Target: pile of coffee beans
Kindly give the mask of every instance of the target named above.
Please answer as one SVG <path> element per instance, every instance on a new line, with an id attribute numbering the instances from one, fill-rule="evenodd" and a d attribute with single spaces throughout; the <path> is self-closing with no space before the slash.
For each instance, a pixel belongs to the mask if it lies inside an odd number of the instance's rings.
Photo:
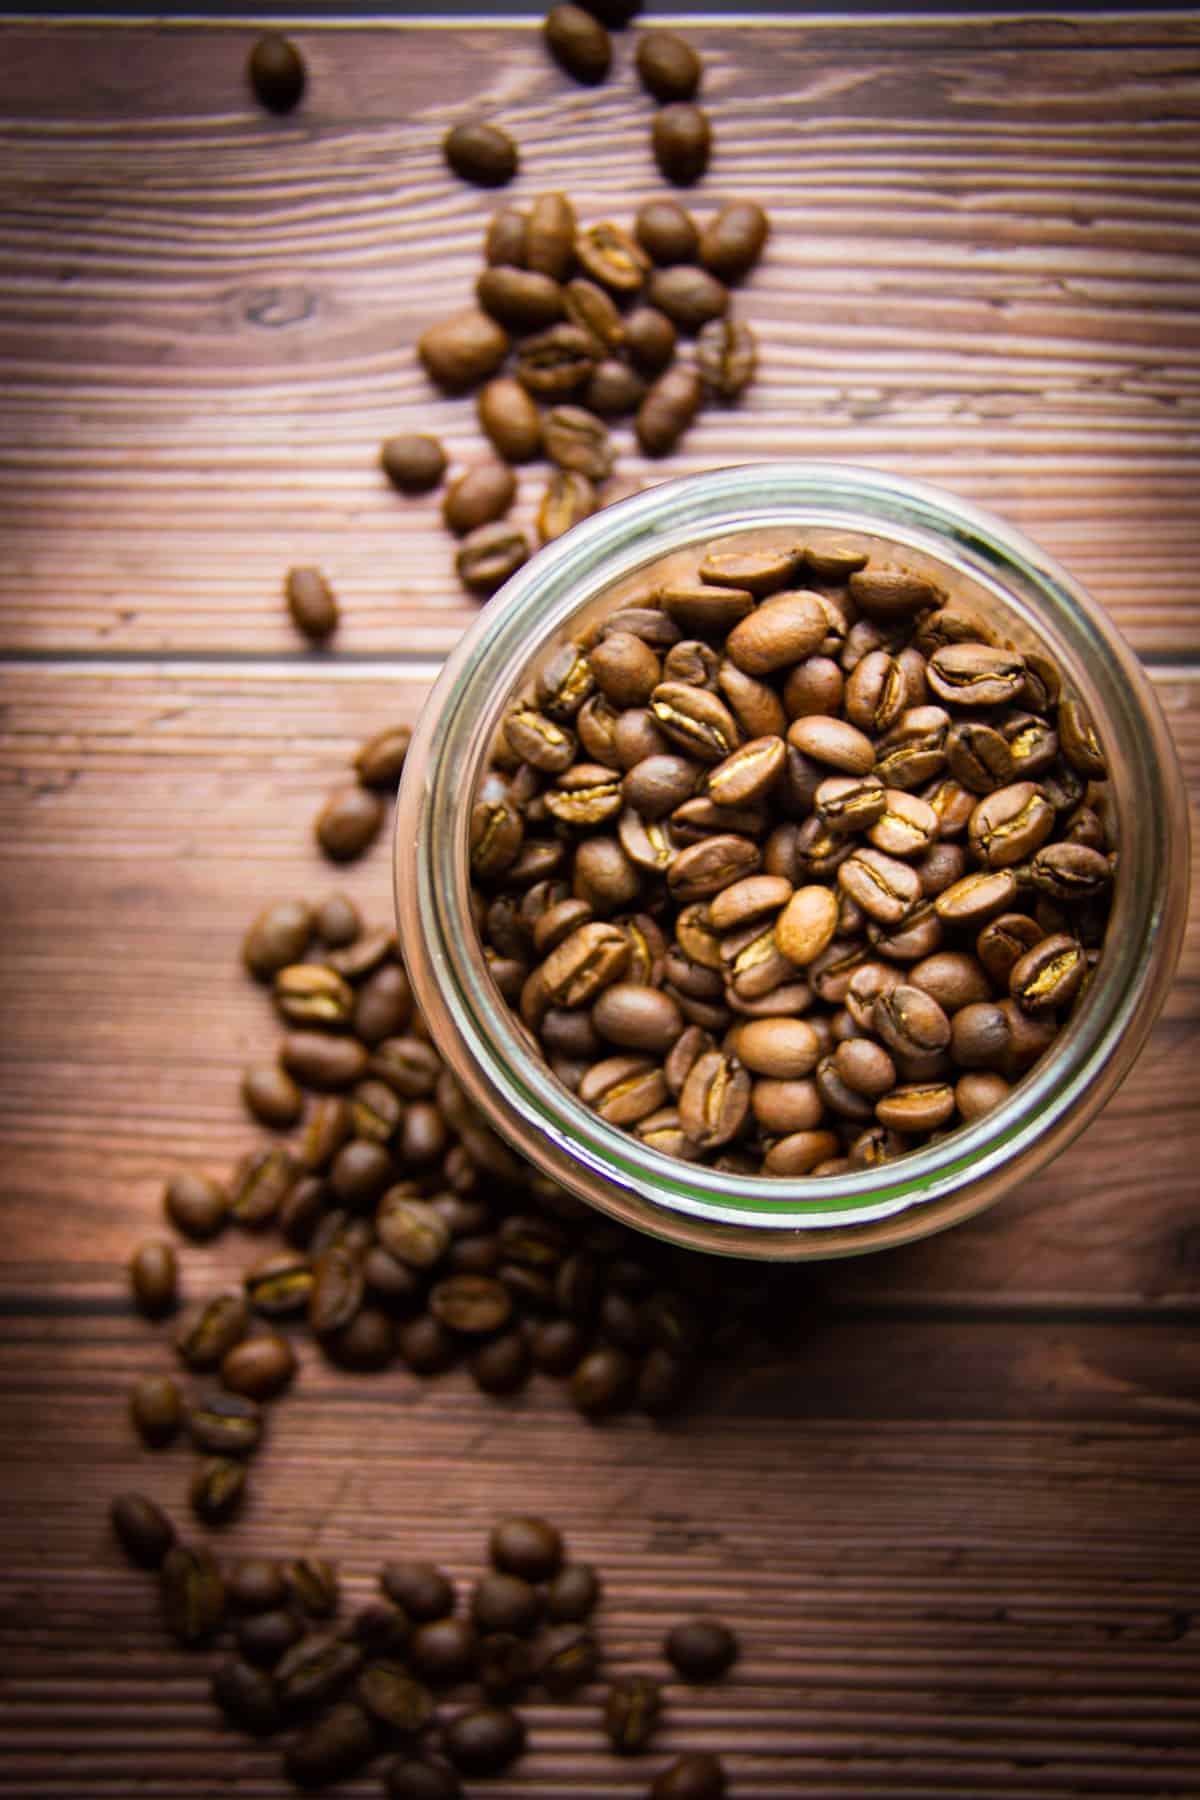
<path id="1" fill-rule="evenodd" d="M 516 1705 L 532 1691 L 564 1703 L 595 1692 L 603 1655 L 593 1618 L 602 1583 L 591 1564 L 568 1561 L 561 1532 L 543 1517 L 515 1516 L 499 1519 L 488 1537 L 489 1568 L 475 1580 L 462 1610 L 451 1577 L 433 1563 L 411 1559 L 387 1562 L 378 1573 L 378 1595 L 342 1620 L 339 1573 L 325 1560 L 246 1558 L 223 1567 L 207 1548 L 180 1542 L 170 1517 L 144 1494 L 124 1493 L 109 1509 L 113 1532 L 133 1563 L 158 1575 L 163 1624 L 178 1644 L 223 1651 L 211 1674 L 211 1697 L 233 1727 L 258 1740 L 286 1733 L 283 1772 L 298 1788 L 322 1788 L 359 1773 L 380 1753 L 392 1752 L 381 1773 L 390 1800 L 455 1800 L 464 1793 L 460 1777 L 498 1774 L 519 1760 L 529 1735 Z M 628 1756 L 648 1749 L 663 1712 L 663 1691 L 656 1679 L 636 1672 L 612 1678 L 599 1701 L 603 1731 L 614 1752 Z M 738 1653 L 737 1637 L 722 1621 L 700 1617 L 669 1629 L 663 1653 L 681 1680 L 709 1681 L 727 1673 Z M 649 1800 L 722 1800 L 726 1782 L 721 1760 L 708 1752 L 681 1755 L 656 1776 Z"/>
<path id="2" fill-rule="evenodd" d="M 430 378 L 448 394 L 475 393 L 477 417 L 491 452 L 460 472 L 444 493 L 442 512 L 446 528 L 461 540 L 455 566 L 466 589 L 483 597 L 494 591 L 530 556 L 527 531 L 508 521 L 519 491 L 515 468 L 542 456 L 553 466 L 537 511 L 537 539 L 545 544 L 597 509 L 616 468 L 617 450 L 610 424 L 632 414 L 636 441 L 645 454 L 660 458 L 672 451 L 707 399 L 732 403 L 747 388 L 757 368 L 757 343 L 752 329 L 732 315 L 730 291 L 758 262 L 770 233 L 767 215 L 755 201 L 730 202 L 700 224 L 675 199 L 653 199 L 638 209 L 631 230 L 611 221 L 582 226 L 567 195 L 547 192 L 526 210 L 508 206 L 493 216 L 486 234 L 475 305 L 438 322 L 419 339 L 418 352 Z M 407 494 L 427 493 L 440 482 L 447 460 L 439 442 L 425 434 L 409 433 L 386 440 L 380 463 L 397 490 Z M 677 356 L 680 337 L 695 337 L 694 357 Z"/>
<path id="3" fill-rule="evenodd" d="M 1116 857 L 1108 819 L 1104 756 L 1093 729 L 1047 655 L 1016 649 L 919 571 L 851 544 L 740 539 L 710 545 L 688 563 L 650 571 L 587 635 L 544 654 L 534 682 L 508 712 L 496 761 L 478 791 L 469 825 L 475 913 L 496 986 L 564 1085 L 604 1118 L 666 1153 L 747 1176 L 838 1176 L 891 1159 L 991 1110 L 1050 1047 L 1085 987 L 1104 940 Z"/>

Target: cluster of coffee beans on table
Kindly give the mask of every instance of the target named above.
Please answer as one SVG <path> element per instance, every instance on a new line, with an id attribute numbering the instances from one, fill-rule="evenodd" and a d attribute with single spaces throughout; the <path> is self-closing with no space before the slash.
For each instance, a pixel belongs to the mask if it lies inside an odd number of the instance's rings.
<path id="1" fill-rule="evenodd" d="M 629 1673 L 611 1677 L 597 1696 L 603 1650 L 592 1619 L 602 1588 L 592 1565 L 567 1561 L 561 1532 L 543 1517 L 513 1516 L 499 1520 L 488 1537 L 489 1567 L 473 1584 L 463 1610 L 448 1573 L 426 1561 L 387 1562 L 378 1573 L 378 1595 L 342 1621 L 338 1570 L 324 1559 L 242 1559 L 223 1568 L 207 1548 L 180 1541 L 170 1517 L 144 1494 L 124 1493 L 111 1505 L 111 1525 L 126 1554 L 140 1567 L 157 1572 L 164 1625 L 186 1647 L 223 1646 L 225 1653 L 211 1674 L 212 1698 L 232 1725 L 257 1739 L 288 1733 L 283 1770 L 299 1788 L 321 1788 L 361 1772 L 380 1752 L 391 1752 L 382 1777 L 390 1800 L 459 1800 L 462 1776 L 498 1775 L 520 1759 L 529 1733 L 516 1705 L 532 1692 L 547 1700 L 571 1703 L 591 1693 L 598 1727 L 615 1753 L 628 1757 L 650 1748 L 664 1710 L 663 1685 L 649 1674 Z M 736 1636 L 721 1620 L 698 1616 L 668 1630 L 661 1649 L 676 1676 L 687 1682 L 711 1682 L 725 1675 L 739 1654 Z M 708 1753 L 688 1753 L 661 1770 L 647 1791 L 647 1800 L 721 1800 L 727 1787 L 720 1759 Z"/>
<path id="2" fill-rule="evenodd" d="M 944 596 L 923 573 L 848 544 L 726 541 L 643 577 L 585 637 L 553 648 L 505 718 L 499 754 L 475 801 L 470 826 L 475 908 L 495 982 L 560 1081 L 604 1118 L 667 1154 L 745 1175 L 834 1177 L 893 1158 L 989 1111 L 1052 1045 L 1101 952 L 1114 872 L 1101 745 L 1047 655 L 1013 648 L 981 617 Z"/>

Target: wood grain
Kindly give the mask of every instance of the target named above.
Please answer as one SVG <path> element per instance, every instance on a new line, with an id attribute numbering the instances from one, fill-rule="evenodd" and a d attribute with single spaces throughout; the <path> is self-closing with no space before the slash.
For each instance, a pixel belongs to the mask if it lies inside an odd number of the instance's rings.
<path id="1" fill-rule="evenodd" d="M 401 502 L 377 472 L 378 443 L 397 428 L 433 428 L 460 462 L 482 448 L 471 405 L 434 395 L 411 348 L 424 325 L 468 300 L 492 198 L 449 180 L 438 155 L 442 132 L 470 106 L 503 118 L 523 146 L 515 199 L 561 185 L 587 218 L 627 214 L 658 186 L 646 143 L 649 108 L 627 69 L 597 92 L 569 88 L 527 30 L 460 28 L 453 35 L 415 27 L 297 34 L 311 68 L 310 99 L 283 122 L 250 110 L 240 74 L 250 32 L 232 27 L 172 30 L 170 68 L 152 36 L 71 26 L 71 56 L 48 55 L 45 33 L 10 25 L 0 66 L 0 155 L 6 170 L 0 310 L 0 480 L 0 645 L 108 651 L 226 647 L 286 653 L 293 645 L 278 593 L 284 569 L 297 560 L 322 562 L 346 599 L 345 650 L 441 654 L 474 610 L 457 589 L 434 501 Z M 1093 589 L 1144 653 L 1174 659 L 1200 644 L 1186 581 L 1200 546 L 1194 505 L 1200 332 L 1195 276 L 1200 80 L 1189 31 L 1172 20 L 1123 21 L 1112 39 L 1097 21 L 903 22 L 698 31 L 719 138 L 711 175 L 694 196 L 701 213 L 731 193 L 756 193 L 776 220 L 771 250 L 738 304 L 763 336 L 763 376 L 738 411 L 705 413 L 669 472 L 786 454 L 863 462 L 941 481 L 1023 524 Z M 623 431 L 621 473 L 646 481 L 664 472 L 633 455 Z M 527 472 L 518 517 L 531 515 L 541 478 Z"/>
<path id="2" fill-rule="evenodd" d="M 0 1284 L 0 1790 L 19 1800 L 284 1800 L 277 1755 L 222 1728 L 207 1698 L 208 1659 L 167 1645 L 149 1581 L 122 1564 L 103 1519 L 113 1492 L 143 1486 L 185 1522 L 188 1452 L 139 1453 L 123 1410 L 133 1375 L 171 1364 L 165 1332 L 130 1315 L 120 1266 L 134 1240 L 161 1229 L 161 1182 L 174 1166 L 222 1170 L 262 1133 L 240 1111 L 237 1072 L 271 1051 L 278 1026 L 236 959 L 244 923 L 266 899 L 349 890 L 374 920 L 391 917 L 389 846 L 333 871 L 311 841 L 312 815 L 368 730 L 416 716 L 436 663 L 475 612 L 456 590 L 435 501 L 401 502 L 374 461 L 388 431 L 434 428 L 460 462 L 480 449 L 471 405 L 434 396 L 412 356 L 416 334 L 468 295 L 491 198 L 448 180 L 437 150 L 445 126 L 478 106 L 512 126 L 525 159 L 513 197 L 567 187 L 587 218 L 622 217 L 658 186 L 647 150 L 648 104 L 623 72 L 598 93 L 572 89 L 544 63 L 532 19 L 519 27 L 305 26 L 310 94 L 287 121 L 251 109 L 241 81 L 252 26 L 0 25 L 0 901 L 0 1156 L 5 1178 Z M 225 1553 L 317 1551 L 337 1558 L 354 1602 L 387 1555 L 434 1556 L 466 1591 L 498 1513 L 544 1509 L 607 1580 L 599 1626 L 608 1668 L 658 1671 L 663 1629 L 704 1608 L 738 1626 L 744 1656 L 719 1687 L 669 1686 L 667 1720 L 651 1756 L 620 1763 L 602 1747 L 599 1685 L 573 1705 L 527 1707 L 532 1747 L 495 1800 L 630 1800 L 682 1748 L 720 1750 L 737 1800 L 1195 1800 L 1200 1791 L 1200 1221 L 1200 931 L 1194 909 L 1173 995 L 1133 1073 L 1080 1143 L 977 1221 L 888 1256 L 782 1273 L 773 1305 L 679 1421 L 585 1425 L 544 1378 L 507 1403 L 484 1399 L 460 1370 L 436 1381 L 338 1374 L 302 1338 L 297 1391 L 275 1410 L 244 1521 L 211 1539 Z M 665 470 L 621 454 L 635 480 L 782 453 L 863 461 L 934 479 L 1009 515 L 1069 564 L 1152 662 L 1192 793 L 1200 792 L 1198 523 L 1200 17 L 1133 13 L 1062 19 L 862 18 L 695 28 L 719 149 L 697 211 L 737 192 L 760 195 L 776 220 L 769 254 L 737 305 L 761 332 L 764 376 L 736 413 L 707 412 Z M 279 593 L 288 564 L 324 564 L 344 600 L 336 652 L 299 653 Z M 239 1279 L 252 1245 L 233 1232 L 182 1257 L 185 1291 L 200 1296 Z M 378 1772 L 343 1791 L 378 1795 Z"/>

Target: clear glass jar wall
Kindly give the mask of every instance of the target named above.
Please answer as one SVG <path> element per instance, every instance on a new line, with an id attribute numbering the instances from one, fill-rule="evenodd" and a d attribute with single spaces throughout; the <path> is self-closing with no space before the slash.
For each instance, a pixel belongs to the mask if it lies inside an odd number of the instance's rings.
<path id="1" fill-rule="evenodd" d="M 779 463 L 721 470 L 661 485 L 605 510 L 539 554 L 490 602 L 445 667 L 424 710 L 407 759 L 397 815 L 395 874 L 400 942 L 438 1050 L 477 1106 L 518 1152 L 566 1187 L 626 1223 L 689 1246 L 778 1261 L 855 1254 L 925 1235 L 974 1214 L 1056 1155 L 1094 1115 L 1127 1072 L 1169 989 L 1187 914 L 1188 825 L 1185 795 L 1174 749 L 1147 677 L 1098 605 L 1056 564 L 1013 528 L 940 490 L 847 465 Z M 1108 937 L 1087 993 L 1052 1048 L 1002 1106 L 937 1143 L 849 1176 L 796 1180 L 742 1177 L 665 1156 L 603 1121 L 553 1078 L 494 989 L 471 917 L 467 835 L 471 803 L 505 711 L 554 648 L 614 604 L 614 589 L 665 557 L 742 534 L 794 541 L 847 540 L 927 573 L 949 595 L 982 612 L 1017 646 L 1047 650 L 1090 712 L 1110 761 L 1109 786 L 1120 856 Z"/>

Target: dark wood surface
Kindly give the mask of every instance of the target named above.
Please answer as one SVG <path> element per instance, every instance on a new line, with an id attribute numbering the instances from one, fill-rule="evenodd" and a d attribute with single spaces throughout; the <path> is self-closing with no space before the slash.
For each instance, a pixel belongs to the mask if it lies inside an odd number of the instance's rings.
<path id="1" fill-rule="evenodd" d="M 546 67 L 531 27 L 304 28 L 311 94 L 292 120 L 260 116 L 240 87 L 246 28 L 12 24 L 0 28 L 0 643 L 3 710 L 0 1371 L 0 1788 L 24 1797 L 282 1795 L 276 1758 L 216 1726 L 200 1659 L 166 1647 L 148 1586 L 113 1550 L 103 1514 L 113 1491 L 138 1484 L 180 1512 L 188 1456 L 138 1453 L 122 1418 L 130 1375 L 169 1361 L 159 1330 L 130 1316 L 120 1264 L 135 1238 L 158 1229 L 162 1178 L 175 1166 L 224 1168 L 258 1136 L 238 1107 L 237 1072 L 273 1042 L 266 1004 L 236 965 L 241 928 L 266 897 L 347 888 L 380 923 L 390 912 L 386 845 L 343 876 L 322 863 L 309 838 L 312 814 L 366 730 L 416 715 L 435 665 L 474 612 L 456 589 L 434 502 L 398 501 L 374 463 L 388 430 L 433 428 L 461 460 L 479 446 L 471 407 L 432 395 L 411 349 L 425 323 L 466 299 L 491 198 L 449 180 L 437 154 L 443 129 L 480 103 L 512 126 L 525 158 L 515 195 L 566 186 L 585 217 L 620 216 L 656 187 L 646 145 L 649 110 L 627 73 L 586 94 Z M 530 1709 L 532 1749 L 496 1799 L 639 1796 L 669 1751 L 725 1751 L 736 1800 L 1200 1795 L 1200 936 L 1194 916 L 1171 1001 L 1122 1093 L 1054 1167 L 969 1226 L 899 1253 L 796 1274 L 796 1340 L 722 1365 L 684 1421 L 585 1426 L 545 1381 L 514 1402 L 485 1401 L 465 1378 L 345 1377 L 306 1357 L 229 1545 L 337 1555 L 356 1594 L 385 1555 L 427 1553 L 468 1578 L 497 1512 L 544 1508 L 609 1578 L 601 1625 L 612 1668 L 653 1667 L 665 1624 L 708 1607 L 740 1626 L 744 1659 L 719 1689 L 673 1689 L 655 1756 L 621 1764 L 602 1751 L 595 1702 Z M 697 30 L 719 149 L 695 204 L 756 192 L 777 222 L 769 255 L 740 303 L 763 338 L 762 379 L 736 414 L 705 414 L 669 472 L 786 453 L 854 460 L 933 478 L 1010 515 L 1082 576 L 1150 664 L 1194 794 L 1200 781 L 1200 438 L 1200 21 L 1180 13 L 995 20 L 873 19 Z M 284 568 L 312 559 L 335 578 L 346 622 L 329 656 L 299 653 L 279 596 Z M 189 1293 L 240 1273 L 247 1247 L 233 1237 L 184 1258 Z M 621 473 L 655 478 L 627 449 Z"/>

